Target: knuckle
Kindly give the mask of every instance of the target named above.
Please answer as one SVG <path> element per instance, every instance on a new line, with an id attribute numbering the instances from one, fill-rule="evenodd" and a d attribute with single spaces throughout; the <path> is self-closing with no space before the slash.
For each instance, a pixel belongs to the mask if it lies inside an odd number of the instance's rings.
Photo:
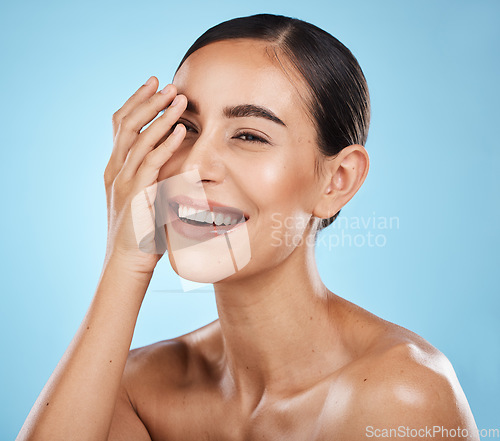
<path id="1" fill-rule="evenodd" d="M 104 173 L 104 181 L 105 187 L 109 187 L 112 182 L 112 180 L 110 178 L 109 174 Z"/>
<path id="2" fill-rule="evenodd" d="M 121 174 L 118 174 L 114 180 L 113 181 L 111 185 L 112 192 L 119 195 L 124 193 L 125 189 L 125 182 Z"/>
<path id="3" fill-rule="evenodd" d="M 153 105 L 158 102 L 159 98 L 160 98 L 159 93 L 157 93 L 147 99 L 145 102 L 145 106 L 148 107 L 152 106 Z"/>
<path id="4" fill-rule="evenodd" d="M 106 184 L 110 183 L 113 179 L 112 180 L 113 173 L 109 165 L 105 168 L 103 175 L 104 179 L 104 181 Z"/>
<path id="5" fill-rule="evenodd" d="M 114 126 L 118 126 L 120 124 L 122 117 L 121 109 L 113 113 L 112 118 L 112 123 Z"/>
<path id="6" fill-rule="evenodd" d="M 126 115 L 122 117 L 120 122 L 119 124 L 121 128 L 122 126 L 125 130 L 129 130 L 129 129 L 131 125 L 131 119 L 129 115 Z"/>
<path id="7" fill-rule="evenodd" d="M 152 167 L 154 164 L 154 157 L 150 154 L 153 152 L 150 152 L 150 153 L 146 155 L 143 161 L 144 166 L 148 168 Z"/>
<path id="8" fill-rule="evenodd" d="M 137 124 L 134 117 L 129 114 L 123 117 L 120 123 L 120 127 L 122 131 L 127 133 L 130 134 L 137 133 L 140 131 L 139 130 L 136 126 Z"/>
<path id="9" fill-rule="evenodd" d="M 107 192 L 113 189 L 114 180 L 105 178 L 104 182 L 105 188 Z"/>

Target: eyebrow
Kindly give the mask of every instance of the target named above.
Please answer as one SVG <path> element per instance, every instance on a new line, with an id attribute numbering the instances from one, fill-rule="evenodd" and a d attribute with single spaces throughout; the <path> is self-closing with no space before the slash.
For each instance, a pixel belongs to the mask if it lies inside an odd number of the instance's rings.
<path id="1" fill-rule="evenodd" d="M 286 127 L 285 123 L 269 109 L 265 107 L 251 104 L 245 104 L 241 105 L 224 107 L 223 114 L 228 118 L 251 117 L 258 117 L 266 119 Z M 195 114 L 199 114 L 199 107 L 196 101 L 189 100 L 187 106 L 186 110 L 190 112 Z"/>
<path id="2" fill-rule="evenodd" d="M 258 117 L 270 120 L 286 127 L 286 124 L 279 118 L 269 109 L 264 107 L 250 104 L 241 105 L 230 107 L 226 107 L 223 112 L 225 116 L 229 118 L 248 117 Z"/>

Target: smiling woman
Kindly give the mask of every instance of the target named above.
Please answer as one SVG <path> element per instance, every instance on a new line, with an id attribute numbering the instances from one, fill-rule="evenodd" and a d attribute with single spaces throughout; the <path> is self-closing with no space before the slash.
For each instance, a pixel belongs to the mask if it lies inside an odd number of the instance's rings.
<path id="1" fill-rule="evenodd" d="M 105 262 L 93 301 L 74 339 L 32 409 L 17 439 L 168 440 L 358 440 L 394 431 L 400 439 L 414 439 L 413 433 L 426 433 L 427 427 L 442 428 L 433 438 L 478 440 L 477 430 L 464 393 L 447 358 L 415 333 L 379 318 L 330 292 L 319 278 L 314 255 L 314 239 L 318 230 L 330 224 L 363 184 L 370 164 L 365 147 L 369 122 L 369 98 L 365 78 L 353 54 L 333 36 L 306 22 L 281 16 L 259 15 L 227 21 L 209 30 L 195 42 L 181 62 L 172 83 L 158 92 L 158 80 L 153 76 L 113 115 L 114 147 L 105 174 L 108 209 L 108 243 Z M 167 248 L 171 267 L 183 278 L 214 283 L 219 319 L 186 335 L 129 351 L 137 316 L 155 266 Z M 153 242 L 146 245 L 142 238 L 151 237 Z"/>

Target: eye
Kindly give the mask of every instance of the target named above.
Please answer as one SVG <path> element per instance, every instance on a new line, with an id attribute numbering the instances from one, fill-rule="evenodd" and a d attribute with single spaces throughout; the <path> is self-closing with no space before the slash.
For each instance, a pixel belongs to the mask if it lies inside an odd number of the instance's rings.
<path id="1" fill-rule="evenodd" d="M 190 132 L 197 133 L 197 131 L 194 127 L 194 126 L 187 122 L 183 120 L 179 120 L 172 126 L 171 131 L 173 131 L 179 123 L 185 126 L 186 130 L 186 132 Z"/>
<path id="2" fill-rule="evenodd" d="M 269 142 L 263 138 L 251 133 L 247 132 L 243 132 L 238 134 L 234 137 L 237 139 L 240 139 L 244 141 L 250 142 L 254 142 L 268 144 Z"/>

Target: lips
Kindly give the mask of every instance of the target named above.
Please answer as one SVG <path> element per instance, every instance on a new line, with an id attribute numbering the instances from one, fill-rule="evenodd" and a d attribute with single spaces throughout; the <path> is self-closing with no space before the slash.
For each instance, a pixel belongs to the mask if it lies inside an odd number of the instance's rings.
<path id="1" fill-rule="evenodd" d="M 209 200 L 196 200 L 184 195 L 179 195 L 169 199 L 169 212 L 172 226 L 177 232 L 190 239 L 203 240 L 208 240 L 218 235 L 229 233 L 248 220 L 249 216 L 242 210 L 238 208 L 221 204 L 215 201 Z"/>

